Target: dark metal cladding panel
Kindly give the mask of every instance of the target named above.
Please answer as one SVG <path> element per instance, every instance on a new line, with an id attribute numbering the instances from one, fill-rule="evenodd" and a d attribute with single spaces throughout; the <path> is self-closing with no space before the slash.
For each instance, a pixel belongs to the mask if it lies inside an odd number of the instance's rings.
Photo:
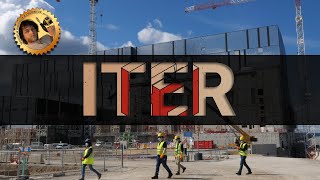
<path id="1" fill-rule="evenodd" d="M 58 56 L 55 60 L 55 71 L 58 72 L 64 72 L 69 71 L 69 63 L 70 63 L 69 61 L 70 57 L 68 56 Z"/>
<path id="2" fill-rule="evenodd" d="M 82 71 L 83 69 L 83 59 L 78 58 L 76 59 L 77 60 L 73 59 L 73 70 L 76 71 Z"/>
<path id="3" fill-rule="evenodd" d="M 47 59 L 47 63 L 48 69 L 47 67 L 48 70 L 46 74 L 49 73 L 54 73 L 55 71 L 55 67 L 56 61 L 52 59 L 48 60 Z"/>
<path id="4" fill-rule="evenodd" d="M 70 73 L 68 72 L 59 72 L 58 74 L 57 72 L 58 80 L 58 89 L 68 89 L 70 85 Z"/>
<path id="5" fill-rule="evenodd" d="M 83 71 L 74 71 L 74 78 L 73 76 L 74 80 L 74 88 L 77 89 L 81 88 L 82 90 L 83 86 Z"/>
<path id="6" fill-rule="evenodd" d="M 97 88 L 96 96 L 97 94 L 96 99 L 97 97 L 96 102 L 97 103 L 96 106 L 100 108 L 101 107 L 103 106 L 103 98 L 102 100 L 103 95 L 102 97 L 103 92 L 102 88 Z"/>
<path id="7" fill-rule="evenodd" d="M 15 65 L 12 72 L 13 79 L 12 77 L 11 91 L 12 95 L 16 95 L 18 92 L 18 84 L 17 69 L 17 65 Z"/>
<path id="8" fill-rule="evenodd" d="M 70 88 L 69 91 L 69 102 L 75 104 L 83 104 L 83 90 L 81 89 Z"/>
<path id="9" fill-rule="evenodd" d="M 29 76 L 34 75 L 34 74 L 39 75 L 41 70 L 41 63 L 39 62 L 34 62 L 36 63 L 32 63 L 28 64 L 28 74 Z"/>

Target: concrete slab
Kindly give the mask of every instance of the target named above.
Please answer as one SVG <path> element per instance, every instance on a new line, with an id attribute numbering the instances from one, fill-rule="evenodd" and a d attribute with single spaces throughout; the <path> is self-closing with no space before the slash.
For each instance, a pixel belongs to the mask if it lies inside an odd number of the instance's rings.
<path id="1" fill-rule="evenodd" d="M 248 165 L 252 168 L 253 174 L 251 175 L 245 175 L 246 171 L 245 167 L 244 167 L 242 176 L 238 176 L 234 173 L 239 169 L 239 156 L 230 156 L 228 160 L 218 161 L 206 160 L 194 162 L 183 162 L 183 166 L 187 167 L 187 171 L 179 176 L 175 175 L 171 179 L 200 179 L 207 180 L 212 179 L 231 180 L 235 179 L 258 180 L 265 180 L 269 179 L 276 180 L 302 180 L 306 179 L 313 180 L 320 179 L 320 174 L 317 172 L 320 167 L 320 161 L 314 161 L 306 159 L 283 158 L 275 157 L 268 157 L 253 155 L 247 158 Z M 141 159 L 137 160 L 125 160 L 124 164 L 125 168 L 121 168 L 117 161 L 118 166 L 108 167 L 108 171 L 103 173 L 102 180 L 107 179 L 128 179 L 132 180 L 149 179 L 154 175 L 155 167 L 155 160 L 147 159 Z M 79 179 L 82 172 L 79 171 L 78 175 L 66 175 L 66 177 L 52 178 L 53 179 L 60 179 L 62 180 Z M 159 179 L 167 179 L 167 173 L 162 166 L 160 168 Z M 174 174 L 176 172 L 177 168 L 173 161 L 171 159 L 168 164 Z M 91 180 L 97 179 L 96 175 L 88 171 L 86 179 Z M 103 162 L 97 161 L 96 168 L 103 167 Z M 108 162 L 109 166 L 113 162 Z"/>

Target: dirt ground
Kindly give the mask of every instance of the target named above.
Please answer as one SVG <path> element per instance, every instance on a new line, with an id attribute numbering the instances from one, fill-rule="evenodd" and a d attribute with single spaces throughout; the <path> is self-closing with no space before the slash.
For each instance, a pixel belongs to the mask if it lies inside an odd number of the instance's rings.
<path id="1" fill-rule="evenodd" d="M 62 167 L 58 166 L 37 165 L 33 165 L 29 164 L 25 172 L 28 175 L 42 174 L 49 173 L 61 172 L 62 171 Z M 17 167 L 19 166 L 10 164 L 4 165 L 6 164 L 0 164 L 0 175 L 6 175 L 10 174 L 12 177 L 12 175 L 16 175 Z M 63 168 L 64 171 L 68 171 L 77 170 L 79 169 L 79 167 L 70 165 L 65 165 Z M 20 170 L 22 169 L 22 165 L 21 164 Z"/>
<path id="2" fill-rule="evenodd" d="M 191 162 L 182 162 L 187 168 L 186 172 L 179 176 L 175 175 L 171 179 L 201 179 L 206 180 L 215 179 L 232 180 L 236 178 L 250 180 L 262 180 L 266 179 L 279 180 L 306 180 L 304 179 L 313 180 L 320 179 L 319 169 L 320 167 L 320 161 L 314 161 L 306 159 L 285 158 L 275 157 L 267 157 L 255 155 L 249 156 L 246 161 L 253 171 L 253 175 L 246 175 L 246 167 L 243 168 L 243 173 L 240 177 L 235 174 L 239 167 L 239 157 L 231 155 L 229 159 L 221 160 L 223 161 L 206 160 Z M 124 163 L 124 168 L 122 168 L 118 161 L 109 161 L 107 165 L 108 171 L 103 172 L 102 180 L 111 179 L 128 179 L 132 180 L 149 179 L 154 175 L 155 167 L 155 159 L 140 159 L 138 160 L 126 160 Z M 79 179 L 81 174 L 79 169 L 79 173 L 72 175 L 68 175 L 64 177 L 51 178 L 51 179 L 72 180 Z M 168 165 L 174 174 L 176 172 L 177 168 L 172 159 L 168 159 Z M 167 173 L 162 166 L 160 168 L 159 179 L 167 179 Z M 98 178 L 91 172 L 87 171 L 87 175 L 85 179 L 90 180 L 94 180 Z M 95 166 L 100 172 L 103 170 L 98 168 L 103 166 L 103 162 L 98 161 Z"/>

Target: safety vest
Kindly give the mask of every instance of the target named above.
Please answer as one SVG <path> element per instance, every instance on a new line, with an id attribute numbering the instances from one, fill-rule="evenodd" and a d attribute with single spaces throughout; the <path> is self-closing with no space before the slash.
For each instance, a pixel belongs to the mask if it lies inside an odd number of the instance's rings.
<path id="1" fill-rule="evenodd" d="M 162 141 L 158 143 L 157 148 L 157 155 L 161 155 L 163 151 L 164 148 L 163 147 L 164 141 Z M 167 155 L 167 153 L 166 151 L 164 155 Z"/>
<path id="2" fill-rule="evenodd" d="M 248 145 L 245 143 L 241 143 L 240 145 L 239 154 L 242 156 L 247 156 L 248 155 L 246 151 L 240 150 L 242 149 L 246 146 L 244 145 Z"/>
<path id="3" fill-rule="evenodd" d="M 94 157 L 93 150 L 90 155 L 88 156 L 90 157 L 85 158 L 83 162 L 82 160 L 82 164 L 94 164 Z M 88 153 L 89 149 L 92 149 L 92 146 L 88 147 L 90 148 L 86 148 L 86 150 L 84 152 L 84 158 Z"/>
<path id="4" fill-rule="evenodd" d="M 175 155 L 178 155 L 182 154 L 181 147 L 181 142 L 177 143 L 176 144 L 175 149 L 174 153 L 175 151 Z"/>

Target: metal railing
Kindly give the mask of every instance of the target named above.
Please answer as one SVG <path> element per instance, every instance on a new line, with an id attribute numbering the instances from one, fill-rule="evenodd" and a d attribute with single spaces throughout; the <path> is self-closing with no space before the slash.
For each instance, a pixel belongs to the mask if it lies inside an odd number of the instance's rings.
<path id="1" fill-rule="evenodd" d="M 81 174 L 81 169 L 82 165 L 81 158 L 85 149 L 83 148 L 77 148 L 75 149 L 50 149 L 32 150 L 30 154 L 26 155 L 26 166 L 23 168 L 23 159 L 24 155 L 19 151 L 0 151 L 0 175 L 8 177 L 19 177 L 22 175 L 30 175 L 31 177 L 42 176 L 52 174 L 57 174 L 64 175 L 67 173 L 74 173 Z M 110 169 L 124 168 L 126 162 L 136 159 L 156 158 L 156 149 L 138 149 L 134 148 L 124 149 L 124 146 L 121 146 L 121 149 L 116 149 L 94 148 L 94 157 L 95 159 L 94 168 L 101 172 Z M 195 158 L 197 153 L 201 153 L 204 160 L 220 160 L 228 157 L 228 150 L 212 149 L 205 149 L 195 150 L 189 149 L 184 156 L 183 161 L 193 162 L 199 160 Z M 168 159 L 174 159 L 174 148 L 168 148 Z M 37 170 L 37 168 L 43 168 L 44 166 L 47 170 L 42 172 Z M 24 174 L 22 173 L 24 168 Z"/>
<path id="2" fill-rule="evenodd" d="M 13 176 L 17 175 L 19 176 L 21 168 L 21 153 L 18 151 L 0 151 L 0 175 L 5 176 Z"/>

